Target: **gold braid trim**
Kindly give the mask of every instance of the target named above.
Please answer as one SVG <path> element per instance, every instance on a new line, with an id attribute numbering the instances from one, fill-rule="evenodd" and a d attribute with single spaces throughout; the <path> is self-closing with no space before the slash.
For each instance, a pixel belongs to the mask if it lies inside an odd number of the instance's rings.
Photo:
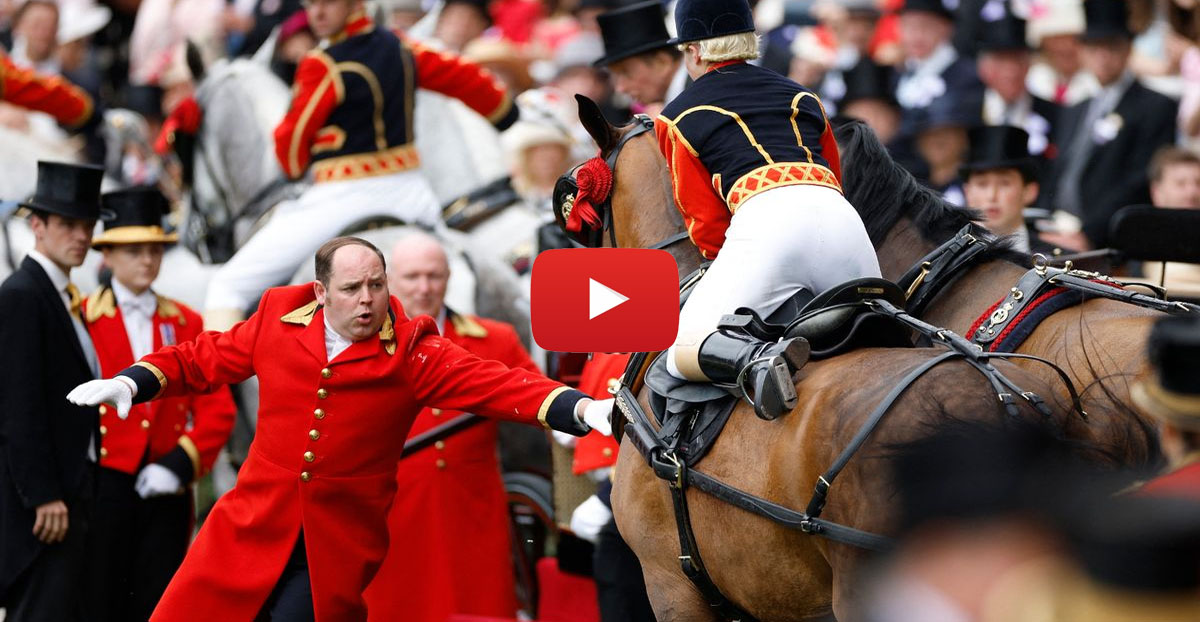
<path id="1" fill-rule="evenodd" d="M 554 400 L 561 394 L 569 390 L 569 387 L 563 386 L 552 390 L 544 400 L 539 409 L 537 419 L 546 429 L 552 429 L 547 421 L 548 411 Z"/>
<path id="2" fill-rule="evenodd" d="M 164 392 L 167 386 L 168 380 L 160 369 L 151 363 L 140 361 L 133 365 L 144 368 L 154 374 L 160 385 L 157 393 L 149 399 L 151 400 L 156 399 Z"/>

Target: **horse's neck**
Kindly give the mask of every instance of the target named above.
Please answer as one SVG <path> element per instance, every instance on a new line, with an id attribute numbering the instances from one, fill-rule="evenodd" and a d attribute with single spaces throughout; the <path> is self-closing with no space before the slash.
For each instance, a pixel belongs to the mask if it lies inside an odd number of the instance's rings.
<path id="1" fill-rule="evenodd" d="M 1026 270 L 1021 267 L 1002 260 L 993 260 L 971 268 L 950 287 L 936 296 L 923 314 L 922 319 L 937 326 L 948 328 L 961 334 L 969 329 L 979 315 L 1005 295 Z M 895 281 L 937 246 L 925 240 L 910 220 L 902 218 L 889 233 L 877 252 L 883 277 Z"/>
<path id="2" fill-rule="evenodd" d="M 658 156 L 659 166 L 657 183 L 644 184 L 633 190 L 636 201 L 620 203 L 636 205 L 637 209 L 617 217 L 616 239 L 619 246 L 626 248 L 652 248 L 685 231 L 685 226 L 673 199 L 671 180 L 664 161 Z M 696 246 L 688 238 L 676 242 L 664 248 L 676 261 L 681 280 L 699 268 L 703 260 Z M 643 167 L 635 166 L 635 170 L 647 170 Z M 635 160 L 630 163 L 636 165 L 642 163 Z"/>

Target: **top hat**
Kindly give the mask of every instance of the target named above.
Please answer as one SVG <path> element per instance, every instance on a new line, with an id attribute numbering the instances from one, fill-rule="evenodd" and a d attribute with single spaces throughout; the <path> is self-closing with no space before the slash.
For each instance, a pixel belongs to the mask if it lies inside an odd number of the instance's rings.
<path id="1" fill-rule="evenodd" d="M 1005 9 L 1004 13 L 996 19 L 985 22 L 980 30 L 977 50 L 981 52 L 1022 51 L 1030 49 L 1027 39 L 1027 26 L 1026 21 L 1014 15 L 1011 10 Z"/>
<path id="2" fill-rule="evenodd" d="M 877 0 L 843 0 L 840 4 L 850 17 L 876 19 L 883 15 Z"/>
<path id="3" fill-rule="evenodd" d="M 1087 0 L 1083 3 L 1086 20 L 1086 25 L 1082 38 L 1086 41 L 1118 37 L 1132 39 L 1133 35 L 1128 23 L 1128 9 L 1125 0 Z"/>
<path id="4" fill-rule="evenodd" d="M 163 217 L 169 210 L 168 201 L 161 191 L 153 187 L 137 187 L 108 193 L 101 197 L 104 208 L 112 214 L 104 219 L 104 231 L 92 241 L 93 249 L 111 245 L 149 243 L 171 244 L 177 242 L 178 238 L 177 234 L 165 232 L 162 226 Z"/>
<path id="5" fill-rule="evenodd" d="M 490 9 L 490 0 L 445 0 L 443 6 L 454 4 L 461 4 L 475 9 L 489 24 L 493 23 L 493 18 Z"/>
<path id="6" fill-rule="evenodd" d="M 1168 317 L 1160 320 L 1153 326 L 1148 339 L 1148 357 L 1153 371 L 1150 376 L 1134 384 L 1131 390 L 1131 397 L 1134 404 L 1146 414 L 1163 419 L 1182 428 L 1200 432 L 1200 320 L 1192 317 Z"/>
<path id="7" fill-rule="evenodd" d="M 892 86 L 894 70 L 890 67 L 873 62 L 870 58 L 864 57 L 851 68 L 843 73 L 843 78 L 846 88 L 845 94 L 838 103 L 840 108 L 844 109 L 847 105 L 856 101 L 870 99 L 879 100 L 899 109 Z"/>
<path id="8" fill-rule="evenodd" d="M 915 11 L 925 12 L 935 14 L 952 21 L 956 18 L 954 12 L 945 0 L 905 0 L 904 5 L 899 12 L 901 13 Z"/>
<path id="9" fill-rule="evenodd" d="M 675 9 L 676 37 L 670 40 L 670 44 L 681 44 L 730 35 L 755 31 L 753 16 L 747 0 L 678 0 Z"/>
<path id="10" fill-rule="evenodd" d="M 35 193 L 20 205 L 28 209 L 47 212 L 70 218 L 89 220 L 96 220 L 104 216 L 100 203 L 100 189 L 104 171 L 103 167 L 58 162 L 38 161 L 38 173 Z"/>
<path id="11" fill-rule="evenodd" d="M 656 50 L 670 47 L 670 35 L 666 27 L 665 16 L 662 3 L 658 0 L 650 0 L 597 15 L 597 20 L 603 40 L 605 55 L 594 62 L 594 66 L 601 67 L 637 55 Z"/>
<path id="12" fill-rule="evenodd" d="M 1028 149 L 1029 135 L 1024 129 L 1010 126 L 985 126 L 973 128 L 969 133 L 969 152 L 965 163 L 960 170 L 960 176 L 965 180 L 971 173 L 999 169 L 1017 169 L 1028 179 L 1035 177 L 1034 162 Z"/>
<path id="13" fill-rule="evenodd" d="M 959 127 L 967 129 L 973 128 L 982 124 L 982 107 L 977 97 L 964 97 L 952 91 L 934 99 L 926 108 L 911 110 L 915 119 L 914 127 L 917 133 L 948 127 Z"/>

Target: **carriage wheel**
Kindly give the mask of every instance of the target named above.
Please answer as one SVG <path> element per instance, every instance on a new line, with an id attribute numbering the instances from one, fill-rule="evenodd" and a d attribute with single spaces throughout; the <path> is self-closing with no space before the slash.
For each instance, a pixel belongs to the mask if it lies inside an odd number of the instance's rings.
<path id="1" fill-rule="evenodd" d="M 550 480 L 541 475 L 523 472 L 514 472 L 503 475 L 510 513 L 512 553 L 518 600 L 523 610 L 536 617 L 538 597 L 538 587 L 535 569 L 537 561 L 546 555 L 551 538 L 555 531 L 552 496 L 552 486 Z"/>

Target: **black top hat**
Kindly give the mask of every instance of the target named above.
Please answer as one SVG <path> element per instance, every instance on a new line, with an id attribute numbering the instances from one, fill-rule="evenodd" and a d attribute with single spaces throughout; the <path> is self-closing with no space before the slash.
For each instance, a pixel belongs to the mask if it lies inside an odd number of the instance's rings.
<path id="1" fill-rule="evenodd" d="M 1083 2 L 1086 20 L 1086 29 L 1082 36 L 1083 40 L 1093 40 L 1117 37 L 1131 39 L 1133 35 L 1128 23 L 1128 9 L 1125 0 L 1087 0 Z"/>
<path id="2" fill-rule="evenodd" d="M 982 106 L 978 97 L 966 97 L 952 91 L 934 99 L 926 108 L 911 111 L 916 119 L 915 126 L 918 133 L 939 128 L 952 127 L 972 128 L 982 124 Z"/>
<path id="3" fill-rule="evenodd" d="M 1132 387 L 1131 397 L 1136 405 L 1148 414 L 1166 419 L 1188 429 L 1200 431 L 1200 319 L 1192 317 L 1168 317 L 1160 320 L 1153 326 L 1148 339 L 1148 356 L 1153 372 L 1152 377 L 1140 381 Z"/>
<path id="4" fill-rule="evenodd" d="M 71 218 L 96 220 L 103 216 L 100 204 L 100 190 L 104 169 L 96 166 L 71 164 L 60 162 L 39 161 L 36 189 L 35 193 L 20 205 L 25 208 L 47 212 Z"/>
<path id="5" fill-rule="evenodd" d="M 839 102 L 839 107 L 844 110 L 847 105 L 856 101 L 871 99 L 880 100 L 894 107 L 899 108 L 892 86 L 894 78 L 894 70 L 890 67 L 873 62 L 870 58 L 864 57 L 850 69 L 843 73 L 846 90 L 844 95 Z"/>
<path id="6" fill-rule="evenodd" d="M 954 11 L 948 7 L 945 0 L 905 0 L 904 6 L 900 9 L 900 13 L 914 11 L 918 11 L 936 14 L 948 20 L 954 21 L 955 17 Z"/>
<path id="7" fill-rule="evenodd" d="M 1016 16 L 1006 8 L 1003 16 L 993 21 L 986 21 L 981 24 L 979 41 L 977 49 L 981 52 L 1014 51 L 1030 50 L 1026 34 L 1026 21 Z"/>
<path id="8" fill-rule="evenodd" d="M 1001 169 L 1017 169 L 1028 179 L 1035 177 L 1034 162 L 1028 149 L 1029 135 L 1024 129 L 1010 126 L 986 126 L 973 128 L 969 133 L 969 151 L 966 163 L 960 168 L 960 175 L 964 180 L 973 172 Z"/>
<path id="9" fill-rule="evenodd" d="M 664 8 L 659 0 L 648 1 L 600 14 L 597 19 L 604 45 L 605 55 L 593 64 L 598 67 L 605 66 L 629 57 L 656 50 L 670 47 L 670 35 L 666 27 Z"/>
<path id="10" fill-rule="evenodd" d="M 167 234 L 162 226 L 164 216 L 169 210 L 168 199 L 155 187 L 137 187 L 104 194 L 101 198 L 104 208 L 111 212 L 111 217 L 104 219 L 104 231 L 92 241 L 92 246 L 96 248 L 117 244 L 156 243 L 170 244 L 179 240 L 175 233 Z"/>
<path id="11" fill-rule="evenodd" d="M 678 44 L 755 31 L 755 27 L 751 10 L 747 0 L 678 0 L 675 9 L 676 37 L 669 43 Z"/>
<path id="12" fill-rule="evenodd" d="M 460 4 L 468 6 L 475 9 L 490 25 L 493 21 L 489 6 L 491 0 L 445 0 L 445 5 L 454 4 Z"/>

